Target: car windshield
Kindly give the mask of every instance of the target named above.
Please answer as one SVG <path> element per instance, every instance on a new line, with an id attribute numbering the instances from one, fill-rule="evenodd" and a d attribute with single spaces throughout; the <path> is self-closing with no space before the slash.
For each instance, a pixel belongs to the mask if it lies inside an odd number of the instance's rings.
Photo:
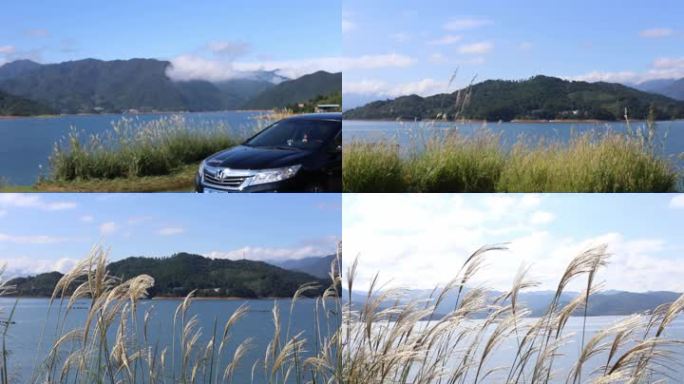
<path id="1" fill-rule="evenodd" d="M 319 120 L 292 119 L 288 120 L 282 120 L 270 126 L 246 142 L 245 145 L 257 147 L 272 147 L 286 149 L 317 149 L 327 142 L 340 130 L 341 122 L 330 120 Z"/>

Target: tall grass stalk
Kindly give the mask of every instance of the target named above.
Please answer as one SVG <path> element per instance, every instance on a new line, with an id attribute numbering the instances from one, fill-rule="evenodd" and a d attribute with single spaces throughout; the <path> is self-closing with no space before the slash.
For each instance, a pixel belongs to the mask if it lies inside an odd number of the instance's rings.
<path id="1" fill-rule="evenodd" d="M 224 124 L 206 123 L 189 122 L 181 115 L 172 115 L 149 121 L 143 121 L 132 118 L 123 118 L 112 123 L 112 129 L 106 133 L 87 136 L 73 128 L 66 138 L 56 143 L 50 158 L 50 172 L 47 176 L 48 180 L 61 181 L 103 179 L 166 175 L 185 165 L 198 163 L 209 155 L 237 144 L 246 137 L 263 128 L 270 120 L 264 118 L 256 119 L 254 126 L 247 131 L 239 133 Z"/>
<path id="2" fill-rule="evenodd" d="M 589 336 L 586 321 L 591 297 L 603 286 L 595 281 L 596 273 L 607 266 L 609 257 L 605 245 L 589 249 L 571 260 L 560 279 L 553 297 L 545 311 L 539 318 L 528 318 L 529 312 L 518 299 L 521 292 L 536 287 L 538 283 L 527 278 L 528 268 L 521 268 L 508 291 L 501 293 L 470 283 L 480 273 L 485 259 L 504 246 L 483 247 L 470 256 L 452 280 L 434 290 L 427 299 L 408 296 L 404 290 L 378 288 L 378 275 L 370 281 L 365 300 L 354 302 L 353 287 L 358 268 L 358 259 L 351 263 L 346 276 L 348 294 L 343 314 L 343 382 L 353 384 L 502 383 L 649 383 L 668 378 L 671 373 L 669 367 L 680 364 L 684 341 L 665 338 L 664 333 L 675 317 L 684 310 L 684 296 L 649 313 L 631 315 Z M 571 366 L 555 367 L 554 361 L 573 337 L 565 328 L 570 316 L 582 316 L 579 354 Z M 560 299 L 572 284 L 584 285 L 585 291 L 569 302 Z M 450 294 L 457 303 L 450 309 L 445 309 L 444 300 Z M 501 360 L 495 363 L 490 359 L 496 354 Z M 588 363 L 597 368 L 588 370 Z"/>

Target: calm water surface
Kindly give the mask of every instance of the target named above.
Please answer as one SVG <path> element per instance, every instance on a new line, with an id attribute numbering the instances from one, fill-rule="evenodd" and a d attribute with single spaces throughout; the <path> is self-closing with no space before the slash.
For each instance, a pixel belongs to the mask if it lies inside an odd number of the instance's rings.
<path id="1" fill-rule="evenodd" d="M 250 309 L 249 313 L 238 322 L 233 329 L 229 348 L 227 348 L 226 356 L 232 356 L 236 346 L 247 338 L 252 338 L 252 347 L 245 356 L 234 377 L 234 383 L 251 383 L 251 369 L 254 362 L 262 358 L 274 331 L 272 312 L 274 300 L 195 300 L 190 306 L 187 319 L 196 314 L 203 331 L 199 342 L 200 348 L 208 342 L 216 319 L 219 338 L 225 322 L 240 305 L 246 303 Z M 10 382 L 22 383 L 28 381 L 38 362 L 47 355 L 51 343 L 55 338 L 55 326 L 59 309 L 56 305 L 48 312 L 48 299 L 20 298 L 7 337 L 7 348 L 9 352 Z M 142 315 L 153 306 L 149 327 L 149 339 L 153 345 L 157 342 L 161 349 L 172 344 L 173 315 L 181 300 L 149 300 L 141 302 L 138 312 L 139 324 L 143 324 Z M 316 329 L 315 322 L 315 299 L 300 299 L 295 306 L 291 322 L 291 335 L 301 332 L 310 343 L 305 347 L 309 351 L 315 350 L 313 343 Z M 66 329 L 72 329 L 83 325 L 87 312 L 88 301 L 79 302 L 66 320 Z M 321 312 L 321 337 L 332 334 L 339 325 L 339 318 L 332 314 L 328 323 Z M 280 310 L 282 328 L 286 329 L 289 319 L 290 299 L 275 300 Z M 6 319 L 16 299 L 8 298 L 0 298 L 0 319 Z M 263 369 L 256 369 L 256 383 L 263 382 Z M 170 358 L 170 350 L 167 354 L 167 362 Z"/>
<path id="2" fill-rule="evenodd" d="M 62 139 L 70 133 L 72 129 L 76 129 L 84 139 L 94 134 L 106 134 L 113 130 L 112 123 L 121 120 L 125 115 L 109 114 L 105 115 L 76 115 L 53 117 L 4 119 L 0 119 L 0 178 L 13 185 L 32 185 L 41 174 L 45 175 L 48 171 L 48 159 L 56 142 Z M 188 126 L 203 129 L 219 125 L 227 127 L 229 132 L 244 136 L 253 132 L 259 122 L 254 118 L 264 112 L 232 111 L 219 112 L 183 113 L 173 114 L 183 116 Z M 151 114 L 128 115 L 127 118 L 136 119 L 142 123 L 170 116 L 170 114 Z"/>

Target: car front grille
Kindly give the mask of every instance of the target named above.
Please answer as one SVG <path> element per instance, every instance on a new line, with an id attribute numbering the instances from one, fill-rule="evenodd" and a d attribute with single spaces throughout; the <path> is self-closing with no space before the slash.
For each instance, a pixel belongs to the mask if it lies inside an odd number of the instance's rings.
<path id="1" fill-rule="evenodd" d="M 205 170 L 204 175 L 204 179 L 206 183 L 227 188 L 236 189 L 240 188 L 243 184 L 250 176 L 229 176 L 217 177 L 216 173 Z"/>

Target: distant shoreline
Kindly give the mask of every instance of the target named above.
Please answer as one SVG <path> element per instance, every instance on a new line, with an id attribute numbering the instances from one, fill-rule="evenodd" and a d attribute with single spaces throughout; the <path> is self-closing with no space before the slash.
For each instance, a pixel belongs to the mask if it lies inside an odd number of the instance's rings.
<path id="1" fill-rule="evenodd" d="M 123 115 L 134 116 L 142 115 L 163 114 L 168 114 L 173 115 L 173 114 L 196 113 L 210 113 L 233 112 L 274 112 L 274 110 L 244 109 L 237 110 L 227 110 L 205 111 L 154 111 L 150 112 L 128 113 L 129 112 L 117 113 L 113 112 L 109 113 L 88 113 L 66 114 L 33 115 L 29 116 L 20 116 L 0 115 L 0 120 L 28 119 L 31 118 L 54 118 L 65 117 L 88 116 L 119 116 Z"/>
<path id="2" fill-rule="evenodd" d="M 524 119 L 515 119 L 508 121 L 493 121 L 469 119 L 465 120 L 448 120 L 426 119 L 421 120 L 399 119 L 347 119 L 343 118 L 343 121 L 366 121 L 389 122 L 395 122 L 406 123 L 419 122 L 438 123 L 442 122 L 449 123 L 462 123 L 497 124 L 502 123 L 525 124 L 561 124 L 565 123 L 584 124 L 619 123 L 625 123 L 625 120 L 606 120 L 584 119 L 562 119 L 546 120 Z M 684 119 L 676 119 L 672 120 L 657 120 L 656 123 L 679 121 L 684 121 Z M 647 120 L 639 119 L 630 119 L 629 122 L 644 122 Z"/>

